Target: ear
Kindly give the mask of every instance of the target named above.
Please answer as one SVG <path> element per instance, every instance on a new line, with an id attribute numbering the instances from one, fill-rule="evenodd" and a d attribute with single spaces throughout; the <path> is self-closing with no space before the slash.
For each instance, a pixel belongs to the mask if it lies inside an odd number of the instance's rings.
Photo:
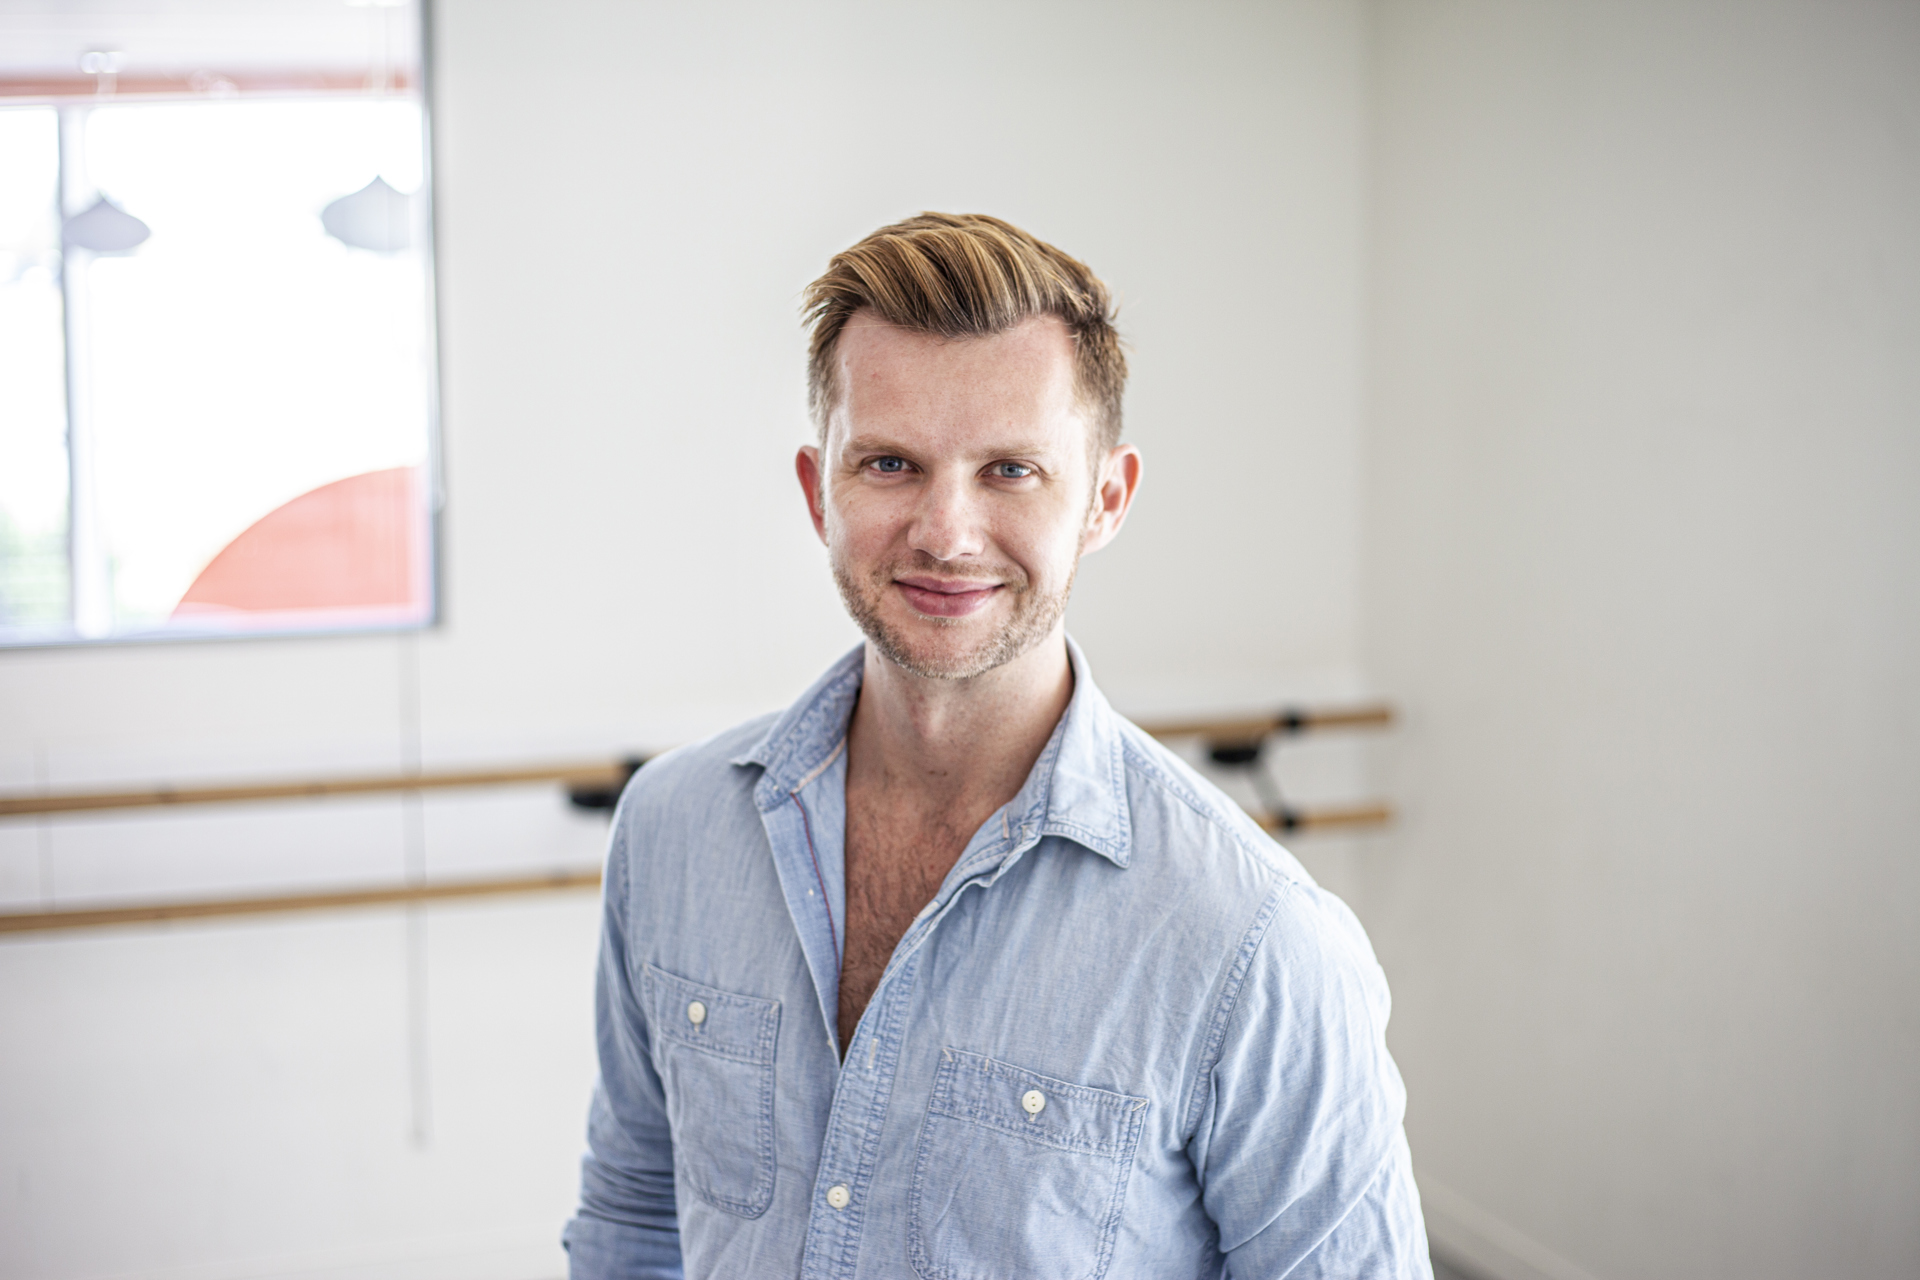
<path id="1" fill-rule="evenodd" d="M 1100 468 L 1087 530 L 1083 537 L 1082 554 L 1090 553 L 1106 545 L 1117 535 L 1137 491 L 1142 472 L 1142 459 L 1139 449 L 1131 444 L 1121 444 L 1110 450 Z"/>
<path id="2" fill-rule="evenodd" d="M 809 515 L 818 536 L 824 545 L 827 539 L 825 529 L 825 483 L 820 449 L 809 444 L 800 448 L 795 459 L 795 469 L 807 503 Z"/>

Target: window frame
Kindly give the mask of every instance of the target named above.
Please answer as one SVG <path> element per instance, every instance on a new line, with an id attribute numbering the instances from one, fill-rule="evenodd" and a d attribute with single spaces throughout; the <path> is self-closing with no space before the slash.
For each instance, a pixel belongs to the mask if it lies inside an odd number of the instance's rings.
<path id="1" fill-rule="evenodd" d="M 0 654 L 34 650 L 233 641 L 300 640 L 410 634 L 437 630 L 445 625 L 445 489 L 442 417 L 444 366 L 440 336 L 441 286 L 437 256 L 439 236 L 434 89 L 435 38 L 431 0 L 404 0 L 404 10 L 416 26 L 418 58 L 411 75 L 384 70 L 377 89 L 371 75 L 351 78 L 313 74 L 222 77 L 212 89 L 184 77 L 118 78 L 111 72 L 69 77 L 44 77 L 0 98 L 4 107 L 45 107 L 55 111 L 59 167 L 55 195 L 58 218 L 68 217 L 69 145 L 94 108 L 108 103 L 231 100 L 237 97 L 279 100 L 335 100 L 376 92 L 413 98 L 420 110 L 420 184 L 413 198 L 425 202 L 418 219 L 425 238 L 416 251 L 424 278 L 424 308 L 425 456 L 420 464 L 425 492 L 424 532 L 425 578 L 421 613 L 413 619 L 227 628 L 186 624 L 90 634 L 80 632 L 81 556 L 99 554 L 100 530 L 90 497 L 82 494 L 85 465 L 76 455 L 91 444 L 86 408 L 87 343 L 76 339 L 76 304 L 71 257 L 77 251 L 61 237 L 59 282 L 64 388 L 64 446 L 67 463 L 66 567 L 69 575 L 65 629 L 13 637 L 0 633 Z M 108 590 L 104 573 L 91 586 Z"/>

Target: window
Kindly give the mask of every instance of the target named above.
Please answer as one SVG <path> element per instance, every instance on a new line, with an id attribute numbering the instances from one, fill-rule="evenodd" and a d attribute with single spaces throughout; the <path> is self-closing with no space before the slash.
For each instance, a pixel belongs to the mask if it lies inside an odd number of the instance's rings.
<path id="1" fill-rule="evenodd" d="M 9 21 L 0 56 L 0 644 L 423 625 L 432 619 L 435 377 L 426 147 L 416 10 L 392 4 L 265 0 L 242 8 L 199 0 L 112 14 L 84 10 Z"/>

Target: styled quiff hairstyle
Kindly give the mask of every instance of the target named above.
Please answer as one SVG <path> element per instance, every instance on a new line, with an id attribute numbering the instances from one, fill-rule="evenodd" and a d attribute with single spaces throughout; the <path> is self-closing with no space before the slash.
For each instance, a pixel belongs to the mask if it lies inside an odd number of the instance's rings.
<path id="1" fill-rule="evenodd" d="M 810 328 L 809 409 L 823 444 L 839 393 L 836 356 L 839 337 L 851 316 L 865 308 L 896 327 L 949 339 L 979 338 L 1002 334 L 1033 315 L 1055 315 L 1065 323 L 1075 343 L 1075 388 L 1088 413 L 1101 454 L 1119 442 L 1127 366 L 1115 324 L 1115 309 L 1105 285 L 1083 263 L 1006 222 L 988 215 L 925 213 L 879 230 L 832 258 L 827 270 L 803 295 L 803 317 Z"/>

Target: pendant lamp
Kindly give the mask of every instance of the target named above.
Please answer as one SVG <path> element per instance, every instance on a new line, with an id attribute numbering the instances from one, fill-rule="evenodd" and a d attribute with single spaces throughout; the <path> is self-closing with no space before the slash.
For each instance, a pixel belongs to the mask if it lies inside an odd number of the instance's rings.
<path id="1" fill-rule="evenodd" d="M 63 235 L 66 243 L 100 254 L 113 254 L 129 252 L 147 240 L 151 234 L 150 228 L 140 219 L 126 212 L 103 195 L 85 210 L 64 220 Z"/>
<path id="2" fill-rule="evenodd" d="M 325 206 L 321 214 L 322 225 L 327 233 L 347 246 L 385 253 L 398 252 L 409 247 L 412 241 L 412 200 L 377 176 L 364 187 Z"/>

